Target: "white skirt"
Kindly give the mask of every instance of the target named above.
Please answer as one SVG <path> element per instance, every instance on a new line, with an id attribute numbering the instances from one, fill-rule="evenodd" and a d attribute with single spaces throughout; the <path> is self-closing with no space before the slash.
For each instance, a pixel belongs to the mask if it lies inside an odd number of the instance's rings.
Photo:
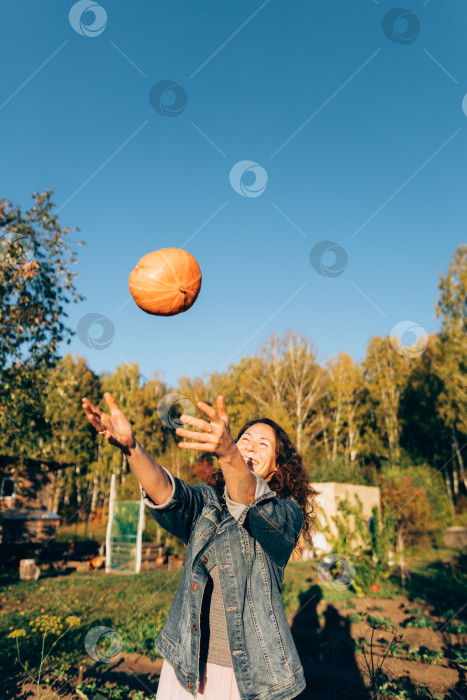
<path id="1" fill-rule="evenodd" d="M 200 664 L 200 683 L 196 699 L 199 700 L 241 700 L 233 668 L 221 666 L 207 662 L 206 664 Z M 160 676 L 156 700 L 193 700 L 194 696 L 186 689 L 179 682 L 172 666 L 164 658 Z"/>

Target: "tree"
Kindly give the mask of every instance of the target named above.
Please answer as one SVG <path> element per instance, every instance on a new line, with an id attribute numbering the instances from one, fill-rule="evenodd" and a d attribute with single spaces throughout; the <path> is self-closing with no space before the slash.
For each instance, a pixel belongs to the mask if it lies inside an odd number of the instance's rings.
<path id="1" fill-rule="evenodd" d="M 407 574 L 404 559 L 404 552 L 407 544 L 414 544 L 417 540 L 435 532 L 439 524 L 434 521 L 431 508 L 424 488 L 414 486 L 410 477 L 404 475 L 397 470 L 390 470 L 380 479 L 381 499 L 383 507 L 391 513 L 391 517 L 386 526 L 396 533 L 396 551 L 399 556 L 399 564 L 402 578 L 404 582 Z"/>
<path id="2" fill-rule="evenodd" d="M 66 503 L 70 502 L 71 494 L 76 495 L 77 506 L 82 507 L 87 489 L 86 483 L 89 465 L 94 462 L 96 454 L 96 431 L 89 423 L 82 408 L 81 396 L 98 396 L 100 392 L 100 383 L 98 377 L 88 368 L 84 358 L 67 354 L 50 370 L 45 391 L 45 417 L 50 428 L 49 448 L 56 459 L 73 464 L 74 468 L 69 468 L 57 473 L 54 490 L 54 508 L 56 512 L 64 495 Z M 94 489 L 98 488 L 97 478 L 94 483 Z"/>
<path id="3" fill-rule="evenodd" d="M 459 480 L 456 474 L 457 467 L 452 439 L 452 428 L 445 421 L 439 409 L 444 382 L 435 368 L 443 363 L 444 344 L 438 334 L 432 334 L 425 352 L 413 364 L 401 402 L 400 419 L 402 427 L 401 444 L 413 460 L 417 463 L 422 459 L 427 461 L 437 471 L 442 475 L 451 507 L 451 516 L 454 517 L 459 494 Z"/>
<path id="4" fill-rule="evenodd" d="M 167 392 L 165 385 L 159 378 L 156 373 L 152 379 L 142 383 L 142 377 L 137 363 L 125 363 L 118 366 L 113 373 L 102 373 L 101 378 L 102 394 L 97 403 L 104 412 L 108 410 L 103 397 L 104 392 L 110 392 L 118 405 L 131 423 L 137 440 L 142 444 L 155 461 L 160 463 L 162 455 L 166 453 L 174 432 L 160 421 L 157 410 L 159 402 Z M 110 484 L 110 476 L 113 471 L 118 475 L 121 485 L 125 483 L 129 467 L 125 456 L 108 443 L 103 443 L 100 453 L 100 460 L 104 463 Z M 138 486 L 136 480 L 132 478 L 130 488 L 136 496 L 138 492 Z"/>
<path id="5" fill-rule="evenodd" d="M 232 365 L 223 373 L 216 372 L 211 375 L 208 386 L 209 402 L 214 405 L 216 395 L 223 395 L 228 412 L 230 429 L 234 440 L 242 426 L 250 420 L 258 418 L 264 415 L 264 409 L 251 391 L 252 382 L 259 382 L 264 370 L 264 362 L 258 357 L 245 357 L 236 365 Z M 267 415 L 272 416 L 268 410 Z"/>
<path id="6" fill-rule="evenodd" d="M 385 448 L 386 454 L 390 461 L 399 460 L 401 455 L 400 444 L 401 425 L 399 419 L 400 400 L 407 383 L 410 358 L 402 357 L 391 345 L 388 338 L 374 337 L 369 342 L 365 359 L 363 364 L 369 399 L 373 404 L 373 409 L 378 433 Z"/>
<path id="7" fill-rule="evenodd" d="M 315 350 L 306 336 L 289 330 L 282 339 L 274 332 L 270 337 L 252 365 L 252 370 L 248 384 L 241 387 L 241 391 L 249 395 L 262 411 L 282 425 L 286 431 L 290 430 L 299 453 L 323 431 L 322 418 L 319 412 L 319 406 L 327 391 L 325 369 L 317 363 Z"/>
<path id="8" fill-rule="evenodd" d="M 52 214 L 51 190 L 41 194 L 33 193 L 34 206 L 23 214 L 20 208 L 5 200 L 0 201 L 0 448 L 7 453 L 40 457 L 51 456 L 48 443 L 49 432 L 43 418 L 44 408 L 44 391 L 48 369 L 54 365 L 58 358 L 57 346 L 62 340 L 69 342 L 73 331 L 64 325 L 65 304 L 82 300 L 76 291 L 73 279 L 77 275 L 69 267 L 78 260 L 70 248 L 68 228 L 60 228 L 56 214 Z"/>
<path id="9" fill-rule="evenodd" d="M 331 461 L 335 462 L 339 453 L 343 453 L 351 462 L 355 461 L 359 451 L 359 440 L 361 432 L 361 427 L 359 423 L 359 411 L 364 395 L 363 391 L 364 385 L 363 369 L 346 352 L 341 352 L 337 357 L 332 359 L 328 362 L 329 384 L 329 395 L 328 399 L 333 429 L 332 436 L 332 444 Z"/>
<path id="10" fill-rule="evenodd" d="M 448 488 L 452 493 L 454 505 L 458 503 L 459 491 L 459 480 L 462 484 L 464 493 L 467 494 L 467 473 L 463 455 L 467 442 L 467 343 L 466 339 L 467 323 L 467 245 L 460 245 L 455 251 L 453 260 L 449 263 L 448 272 L 440 277 L 438 288 L 440 293 L 436 308 L 436 315 L 441 317 L 441 327 L 440 332 L 441 350 L 434 363 L 435 372 L 442 382 L 442 389 L 439 394 L 438 401 L 439 414 L 450 431 L 452 444 L 452 465 L 450 471 Z"/>

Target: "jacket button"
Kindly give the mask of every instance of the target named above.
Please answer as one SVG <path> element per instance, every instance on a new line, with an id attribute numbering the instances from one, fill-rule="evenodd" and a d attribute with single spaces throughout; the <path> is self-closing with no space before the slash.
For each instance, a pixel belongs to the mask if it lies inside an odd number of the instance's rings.
<path id="1" fill-rule="evenodd" d="M 198 587 L 196 583 L 192 583 L 192 588 L 193 590 L 197 590 Z"/>
<path id="2" fill-rule="evenodd" d="M 193 685 L 191 681 L 189 681 L 188 684 L 187 683 L 189 689 L 192 689 Z"/>
<path id="3" fill-rule="evenodd" d="M 193 623 L 192 625 L 192 629 L 195 633 L 197 629 L 197 628 Z"/>
<path id="4" fill-rule="evenodd" d="M 202 559 L 203 563 L 205 563 L 206 564 L 208 560 L 208 557 L 206 556 L 205 555 Z"/>

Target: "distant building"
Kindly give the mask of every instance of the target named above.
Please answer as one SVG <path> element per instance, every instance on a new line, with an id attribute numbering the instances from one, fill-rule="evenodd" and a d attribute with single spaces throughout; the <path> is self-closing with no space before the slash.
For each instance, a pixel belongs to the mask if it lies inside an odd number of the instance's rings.
<path id="1" fill-rule="evenodd" d="M 13 545 L 37 543 L 43 543 L 54 537 L 60 523 L 60 517 L 50 510 L 51 506 L 51 497 L 55 471 L 71 466 L 69 463 L 62 463 L 52 460 L 39 460 L 27 458 L 20 459 L 16 457 L 7 455 L 0 455 L 0 545 Z"/>
<path id="2" fill-rule="evenodd" d="M 340 501 L 346 500 L 352 505 L 357 503 L 355 498 L 357 494 L 362 503 L 362 514 L 370 527 L 372 514 L 372 510 L 375 505 L 381 514 L 380 488 L 376 487 L 335 482 L 311 483 L 314 489 L 319 492 L 315 499 L 318 530 L 312 537 L 313 547 L 311 551 L 308 543 L 303 541 L 301 536 L 300 543 L 305 547 L 302 559 L 312 558 L 313 554 L 320 556 L 332 552 L 332 547 L 322 529 L 326 523 L 324 516 L 325 514 L 333 534 L 337 534 L 337 529 L 332 518 L 338 514 L 338 506 Z"/>

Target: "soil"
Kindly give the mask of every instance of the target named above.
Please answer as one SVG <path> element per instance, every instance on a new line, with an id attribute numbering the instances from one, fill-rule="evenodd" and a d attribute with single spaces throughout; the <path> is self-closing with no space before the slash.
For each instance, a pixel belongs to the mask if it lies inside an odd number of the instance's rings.
<path id="1" fill-rule="evenodd" d="M 402 641 L 418 647 L 423 647 L 444 652 L 441 662 L 427 664 L 412 660 L 387 656 L 383 668 L 388 680 L 401 679 L 407 694 L 398 696 L 406 698 L 440 698 L 452 700 L 467 698 L 466 673 L 449 660 L 453 647 L 465 647 L 467 636 L 446 633 L 443 628 L 445 620 L 439 619 L 438 630 L 406 627 L 402 624 L 412 615 L 408 610 L 415 607 L 429 613 L 429 607 L 420 603 L 415 604 L 402 595 L 395 600 L 380 598 L 354 599 L 355 608 L 348 608 L 345 603 L 314 602 L 312 596 L 301 602 L 301 607 L 289 620 L 296 645 L 305 672 L 307 687 L 297 698 L 303 700 L 373 700 L 363 655 L 354 653 L 349 641 L 364 637 L 369 641 L 372 633 L 365 622 L 351 623 L 347 618 L 350 613 L 366 612 L 389 618 L 396 627 L 395 634 L 402 634 Z M 156 691 L 163 660 L 159 658 L 154 662 L 139 654 L 121 654 L 116 664 L 99 671 L 99 683 L 109 682 L 145 691 L 148 696 Z M 392 640 L 392 633 L 377 630 L 374 634 L 374 662 L 380 665 L 386 649 L 381 640 Z M 47 694 L 47 700 L 79 700 L 79 696 L 71 690 L 76 682 L 76 675 L 55 694 Z M 31 700 L 38 695 L 29 682 L 8 696 L 20 700 Z M 84 679 L 97 676 L 93 670 L 85 670 Z M 425 695 L 420 693 L 420 687 L 425 688 Z M 389 699 L 397 696 L 385 695 Z"/>
<path id="2" fill-rule="evenodd" d="M 414 604 L 404 596 L 398 596 L 396 600 L 381 598 L 354 599 L 355 608 L 347 608 L 345 602 L 330 604 L 326 602 L 308 606 L 306 601 L 289 621 L 305 671 L 308 688 L 299 696 L 300 700 L 329 700 L 333 698 L 346 698 L 370 700 L 372 696 L 365 660 L 362 654 L 354 654 L 349 644 L 351 639 L 358 641 L 363 636 L 369 643 L 372 631 L 365 622 L 351 623 L 346 617 L 351 613 L 370 612 L 373 616 L 389 618 L 396 627 L 394 633 L 402 636 L 402 642 L 415 646 L 443 652 L 443 659 L 431 664 L 409 659 L 386 656 L 383 667 L 388 680 L 401 680 L 408 694 L 400 697 L 424 697 L 414 686 L 422 687 L 427 697 L 440 698 L 467 698 L 466 672 L 460 669 L 449 659 L 455 646 L 465 648 L 467 636 L 447 633 L 442 629 L 446 620 L 429 614 L 429 606 L 421 603 Z M 438 629 L 414 628 L 402 624 L 412 616 L 409 610 L 414 608 L 421 609 L 433 620 L 439 622 Z M 379 666 L 383 660 L 387 647 L 381 640 L 392 641 L 393 633 L 376 630 L 373 637 L 374 653 L 374 663 Z"/>

